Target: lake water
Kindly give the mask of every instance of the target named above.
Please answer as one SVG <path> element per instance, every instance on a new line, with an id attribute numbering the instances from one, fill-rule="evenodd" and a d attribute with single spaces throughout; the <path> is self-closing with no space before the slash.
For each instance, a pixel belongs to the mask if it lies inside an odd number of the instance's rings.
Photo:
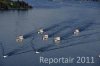
<path id="1" fill-rule="evenodd" d="M 90 4 L 73 4 L 73 3 L 67 6 L 64 5 L 64 6 L 52 8 L 53 7 L 48 8 L 46 7 L 45 9 L 44 5 L 41 9 L 40 6 L 38 9 L 37 7 L 30 10 L 24 11 L 9 10 L 7 11 L 0 11 L 0 40 L 3 44 L 5 54 L 6 53 L 8 53 L 14 50 L 15 49 L 20 48 L 24 46 L 25 48 L 22 50 L 18 52 L 20 52 L 32 49 L 30 46 L 30 39 L 26 39 L 22 45 L 18 44 L 15 40 L 16 40 L 16 36 L 26 34 L 32 31 L 34 31 L 40 28 L 45 28 L 52 25 L 65 21 L 67 21 L 66 22 L 70 20 L 77 19 L 79 21 L 94 21 L 92 22 L 100 24 L 100 2 L 98 5 L 98 3 L 93 5 L 95 6 L 92 6 Z M 54 51 L 46 52 L 39 54 L 34 54 L 34 51 L 32 52 L 16 55 L 9 57 L 6 59 L 1 58 L 1 59 L 0 60 L 2 61 L 0 66 L 41 66 L 39 65 L 47 66 L 44 64 L 39 64 L 39 58 L 40 56 L 53 57 L 60 57 L 65 56 L 63 57 L 70 56 L 74 56 L 74 57 L 79 55 L 80 56 L 95 56 L 97 58 L 97 56 L 99 53 L 100 55 L 100 41 L 98 42 L 97 40 L 97 42 L 89 44 L 89 45 L 76 46 L 72 48 L 73 47 L 62 49 L 56 50 Z M 100 64 L 97 62 L 100 62 L 100 58 L 99 60 L 97 59 L 96 61 L 96 63 L 92 65 L 91 63 L 90 66 L 99 66 Z M 96 29 L 94 30 L 100 31 L 100 25 L 99 26 L 95 25 L 95 27 L 93 26 L 91 27 Z M 66 64 L 53 64 L 53 66 L 59 66 L 61 65 L 66 66 Z M 2 52 L 1 52 L 0 51 L 0 55 L 2 58 Z M 72 64 L 73 65 L 68 64 L 68 65 L 72 66 L 76 66 Z M 87 64 L 86 65 L 82 65 L 80 66 L 87 66 Z M 94 36 L 99 38 L 100 38 L 100 37 L 96 36 Z M 95 45 L 95 46 L 92 45 L 96 44 Z M 98 35 L 100 36 L 99 33 Z M 77 63 L 76 65 L 78 66 Z M 91 6 L 87 6 L 89 5 Z M 76 20 L 75 22 L 77 22 Z M 92 38 L 94 38 L 93 36 Z M 91 31 L 90 32 L 91 34 Z M 27 46 L 29 47 L 26 47 Z M 2 48 L 1 50 L 2 51 Z M 88 50 L 85 50 L 86 49 Z"/>

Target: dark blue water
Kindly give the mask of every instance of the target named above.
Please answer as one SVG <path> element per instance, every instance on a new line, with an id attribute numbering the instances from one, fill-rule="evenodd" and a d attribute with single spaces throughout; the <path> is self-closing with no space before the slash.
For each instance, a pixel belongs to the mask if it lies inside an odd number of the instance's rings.
<path id="1" fill-rule="evenodd" d="M 4 11 L 0 11 L 0 40 L 1 44 L 0 49 L 0 66 L 46 66 L 49 64 L 40 64 L 39 62 L 39 58 L 40 56 L 49 57 L 66 57 L 73 56 L 71 57 L 84 56 L 92 56 L 96 59 L 94 64 L 74 64 L 76 63 L 70 64 L 52 64 L 49 66 L 67 66 L 65 65 L 72 66 L 94 66 L 100 66 L 100 60 L 98 57 L 98 56 L 100 53 L 100 40 L 99 42 L 100 36 L 100 14 L 100 4 L 96 3 L 85 3 L 81 4 L 75 3 L 69 3 L 68 5 L 64 3 L 65 4 L 60 3 L 60 7 L 56 7 L 55 5 L 49 8 L 47 7 L 45 8 L 43 4 L 43 7 L 36 8 L 39 6 L 37 6 L 31 10 L 25 11 L 18 11 L 12 10 Z M 51 35 L 52 35 L 49 40 L 50 41 L 46 41 L 46 42 L 41 40 L 41 36 L 36 36 L 33 41 L 32 38 L 32 37 L 25 39 L 23 43 L 17 43 L 16 40 L 16 36 L 23 35 L 29 35 L 38 30 L 40 28 L 42 28 L 47 29 L 47 33 Z M 52 40 L 54 36 L 60 36 L 64 38 L 63 42 L 60 45 L 60 47 L 57 47 L 52 41 Z M 77 27 L 78 25 L 81 30 L 81 35 L 78 37 L 73 37 L 72 34 L 73 29 L 74 28 Z M 33 46 L 40 51 L 43 53 L 37 54 L 36 55 L 32 48 L 32 46 Z M 9 55 L 9 57 L 5 59 L 2 58 L 3 55 Z M 52 27 L 54 26 L 58 25 L 57 24 L 61 26 L 56 27 Z M 31 45 L 31 40 L 32 40 L 34 45 Z M 73 26 L 74 27 L 72 28 L 71 26 Z M 49 29 L 52 28 L 52 30 Z M 65 22 L 67 23 L 62 23 Z M 93 25 L 90 24 L 92 23 Z M 50 2 L 49 4 L 51 4 Z M 35 33 L 34 35 L 36 35 Z M 66 26 L 67 25 L 69 26 Z"/>

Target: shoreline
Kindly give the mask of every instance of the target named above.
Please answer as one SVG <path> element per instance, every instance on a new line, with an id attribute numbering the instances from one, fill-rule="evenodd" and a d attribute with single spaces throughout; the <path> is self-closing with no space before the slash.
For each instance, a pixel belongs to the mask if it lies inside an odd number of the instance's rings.
<path id="1" fill-rule="evenodd" d="M 34 8 L 33 7 L 27 3 L 23 1 L 8 1 L 4 0 L 6 1 L 0 1 L 0 10 L 26 10 Z"/>

